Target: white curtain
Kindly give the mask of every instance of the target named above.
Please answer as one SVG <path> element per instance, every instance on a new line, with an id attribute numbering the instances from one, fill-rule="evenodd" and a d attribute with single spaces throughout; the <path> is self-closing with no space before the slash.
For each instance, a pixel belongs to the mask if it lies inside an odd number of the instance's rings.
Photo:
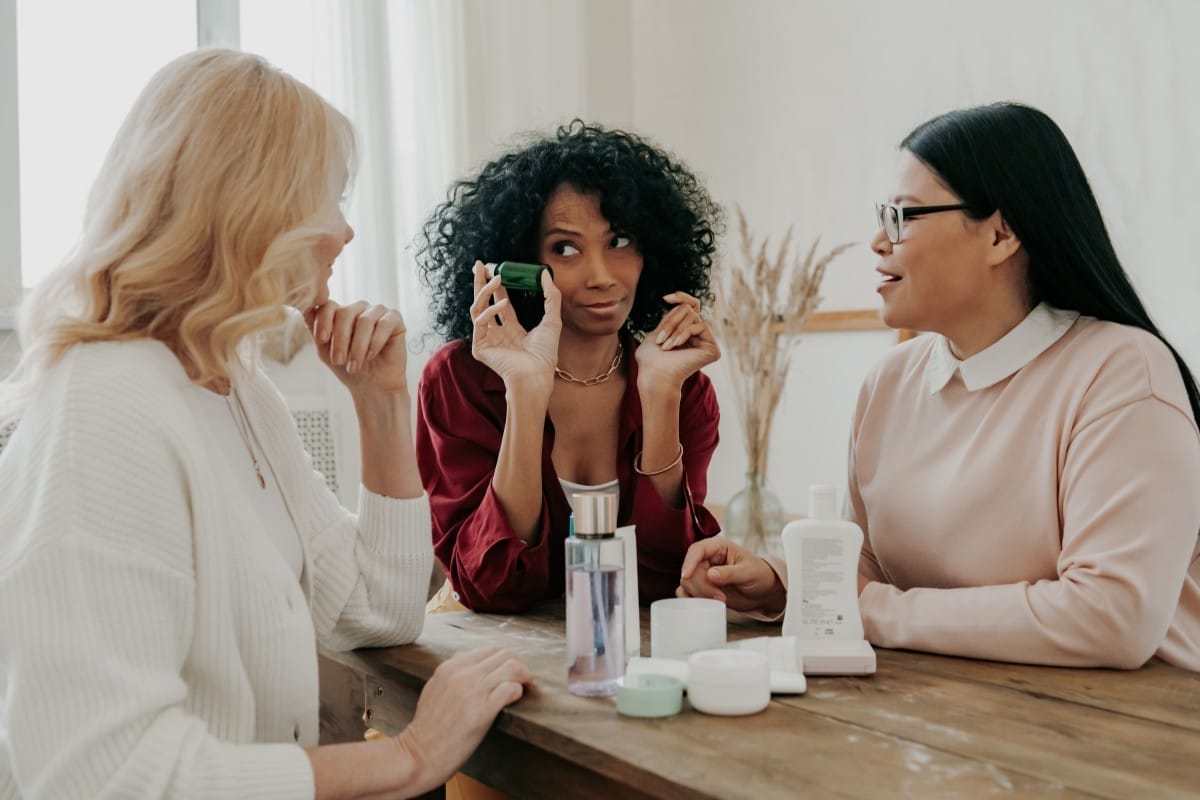
<path id="1" fill-rule="evenodd" d="M 412 243 L 424 219 L 444 196 L 450 182 L 465 170 L 465 42 L 463 0 L 240 0 L 241 48 L 261 55 L 312 86 L 352 119 L 358 136 L 359 164 L 345 213 L 357 236 L 335 264 L 331 293 L 339 301 L 367 300 L 398 307 L 406 318 L 410 345 L 419 345 L 428 322 L 427 301 L 416 273 Z M 318 360 L 310 347 L 281 363 L 267 361 L 266 367 L 294 410 L 329 412 L 330 433 L 334 441 L 339 498 L 350 508 L 356 501 L 360 471 L 356 417 L 347 392 Z M 409 358 L 409 383 L 414 389 L 425 357 L 412 352 Z"/>
<path id="2" fill-rule="evenodd" d="M 449 183 L 463 168 L 465 162 L 462 11 L 459 0 L 362 0 L 352 3 L 331 3 L 337 10 L 335 52 L 330 64 L 338 79 L 331 86 L 332 100 L 354 120 L 359 136 L 359 165 L 347 212 L 358 234 L 355 243 L 346 252 L 334 286 L 334 296 L 343 300 L 366 299 L 400 307 L 411 330 L 424 330 L 427 305 L 415 270 L 413 240 L 426 216 L 445 193 Z"/>
<path id="3" fill-rule="evenodd" d="M 462 0 L 241 0 L 241 44 L 243 49 L 261 54 L 306 82 L 350 117 L 358 133 L 359 162 L 346 213 L 357 237 L 336 264 L 331 294 L 340 301 L 363 299 L 399 307 L 412 331 L 424 329 L 427 305 L 416 275 L 411 244 L 422 222 L 465 166 L 465 26 Z"/>

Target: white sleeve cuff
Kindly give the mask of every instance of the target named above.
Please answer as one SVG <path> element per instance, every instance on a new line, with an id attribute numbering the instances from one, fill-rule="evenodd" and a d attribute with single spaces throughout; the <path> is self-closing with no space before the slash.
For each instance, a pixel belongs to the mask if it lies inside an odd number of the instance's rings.
<path id="1" fill-rule="evenodd" d="M 382 558 L 387 559 L 411 555 L 414 544 L 421 548 L 431 548 L 431 514 L 427 495 L 406 499 L 396 499 L 377 494 L 361 485 L 359 498 L 358 527 L 361 539 L 372 551 Z"/>

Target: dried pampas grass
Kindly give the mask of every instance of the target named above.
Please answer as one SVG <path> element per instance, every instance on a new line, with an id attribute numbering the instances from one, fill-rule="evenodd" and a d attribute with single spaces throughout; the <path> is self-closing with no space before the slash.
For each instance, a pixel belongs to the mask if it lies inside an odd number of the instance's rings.
<path id="1" fill-rule="evenodd" d="M 855 243 L 840 244 L 817 258 L 818 236 L 801 261 L 799 250 L 792 254 L 793 230 L 789 227 L 773 258 L 768 256 L 768 238 L 756 245 L 741 207 L 737 208 L 740 239 L 740 263 L 721 262 L 716 271 L 715 302 L 712 326 L 725 351 L 725 356 L 732 379 L 736 411 L 743 433 L 749 472 L 764 476 L 767 463 L 771 427 L 788 374 L 791 351 L 804 326 L 821 301 L 819 291 L 827 266 Z"/>

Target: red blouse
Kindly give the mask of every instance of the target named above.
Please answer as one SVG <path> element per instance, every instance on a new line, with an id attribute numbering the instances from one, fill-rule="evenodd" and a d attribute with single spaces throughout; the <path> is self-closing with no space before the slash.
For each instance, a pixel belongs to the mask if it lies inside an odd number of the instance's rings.
<path id="1" fill-rule="evenodd" d="M 543 498 L 540 531 L 533 545 L 523 542 L 514 532 L 491 486 L 507 412 L 503 379 L 472 356 L 468 342 L 459 339 L 440 348 L 427 363 L 419 386 L 416 448 L 420 472 L 432 509 L 434 550 L 461 602 L 476 611 L 512 614 L 564 593 L 564 546 L 571 511 L 551 459 L 555 430 L 547 415 L 542 456 Z M 642 409 L 636 386 L 637 361 L 630 359 L 628 380 L 620 414 L 618 461 L 619 504 L 618 523 L 637 525 L 639 596 L 642 603 L 674 595 L 684 554 L 692 543 L 720 532 L 716 520 L 702 504 L 706 494 L 706 472 L 718 440 L 719 407 L 710 380 L 698 372 L 683 384 L 680 411 L 680 438 L 683 449 L 685 507 L 676 509 L 664 501 L 651 481 L 633 470 L 634 457 L 642 448 Z"/>

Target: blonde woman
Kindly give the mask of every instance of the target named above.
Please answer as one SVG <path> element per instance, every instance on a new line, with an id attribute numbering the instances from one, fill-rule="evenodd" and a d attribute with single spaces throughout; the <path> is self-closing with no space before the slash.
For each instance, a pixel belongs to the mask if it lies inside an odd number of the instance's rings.
<path id="1" fill-rule="evenodd" d="M 249 54 L 201 50 L 172 62 L 152 79 L 118 134 L 90 198 L 81 244 L 69 260 L 34 294 L 22 313 L 24 356 L 16 374 L 0 387 L 0 419 L 21 419 L 0 460 L 0 797 L 303 797 L 410 796 L 436 787 L 466 759 L 501 708 L 520 697 L 530 672 L 517 658 L 499 651 L 458 656 L 434 673 L 410 726 L 394 739 L 318 747 L 316 645 L 337 648 L 404 643 L 418 636 L 431 557 L 429 510 L 414 461 L 403 321 L 393 309 L 331 303 L 326 286 L 335 259 L 353 234 L 337 207 L 353 161 L 350 123 L 305 86 Z M 245 352 L 253 335 L 282 321 L 286 304 L 303 310 L 322 359 L 353 395 L 362 434 L 363 484 L 357 517 L 341 508 L 307 461 L 282 398 Z"/>

